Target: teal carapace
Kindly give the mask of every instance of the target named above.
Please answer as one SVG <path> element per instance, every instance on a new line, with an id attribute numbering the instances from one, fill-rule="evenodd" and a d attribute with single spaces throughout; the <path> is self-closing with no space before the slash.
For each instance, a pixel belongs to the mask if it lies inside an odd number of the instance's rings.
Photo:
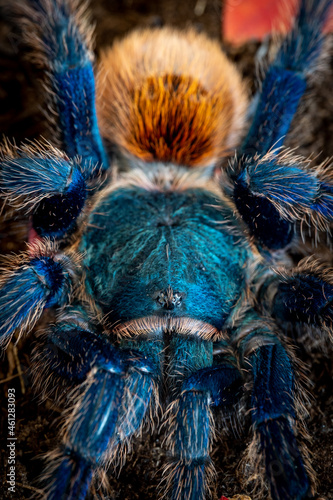
<path id="1" fill-rule="evenodd" d="M 236 245 L 239 236 L 230 233 L 224 223 L 232 214 L 227 206 L 217 206 L 217 200 L 213 193 L 197 189 L 190 189 L 186 191 L 155 192 L 131 187 L 110 192 L 94 209 L 89 218 L 87 228 L 83 236 L 80 249 L 85 254 L 84 261 L 87 288 L 103 311 L 111 321 L 126 321 L 151 315 L 166 314 L 191 317 L 211 324 L 220 329 L 244 286 L 244 267 L 249 251 L 246 245 Z"/>

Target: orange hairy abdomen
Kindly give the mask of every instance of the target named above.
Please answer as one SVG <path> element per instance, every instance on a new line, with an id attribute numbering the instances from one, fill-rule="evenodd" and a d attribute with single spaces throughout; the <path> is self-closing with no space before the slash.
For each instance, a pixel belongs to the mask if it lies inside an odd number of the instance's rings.
<path id="1" fill-rule="evenodd" d="M 183 32 L 165 28 L 135 32 L 102 54 L 99 73 L 97 80 L 97 111 L 102 135 L 118 146 L 122 152 L 148 162 L 153 161 L 171 162 L 179 165 L 200 166 L 212 164 L 216 159 L 229 153 L 236 145 L 242 130 L 247 102 L 243 84 L 237 71 L 220 49 L 218 43 L 192 30 Z"/>

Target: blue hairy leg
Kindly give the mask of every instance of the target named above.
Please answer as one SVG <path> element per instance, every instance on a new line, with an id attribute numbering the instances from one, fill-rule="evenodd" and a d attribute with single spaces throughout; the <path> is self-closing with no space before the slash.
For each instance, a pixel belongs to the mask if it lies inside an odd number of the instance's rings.
<path id="1" fill-rule="evenodd" d="M 86 14 L 80 6 L 65 0 L 50 2 L 42 0 L 34 0 L 30 8 L 24 10 L 24 18 L 30 22 L 28 35 L 25 35 L 27 41 L 32 47 L 38 63 L 46 67 L 49 77 L 49 94 L 53 101 L 52 105 L 57 113 L 63 148 L 70 157 L 81 156 L 85 167 L 84 171 L 87 176 L 95 175 L 100 168 L 108 169 L 109 163 L 98 128 L 95 106 L 95 87 L 92 60 L 92 53 L 89 46 L 92 35 L 91 30 L 85 18 Z"/>
<path id="2" fill-rule="evenodd" d="M 265 76 L 256 111 L 251 127 L 241 147 L 241 153 L 252 156 L 256 153 L 263 155 L 273 148 L 281 146 L 289 129 L 300 100 L 306 91 L 307 79 L 317 69 L 322 51 L 324 37 L 321 32 L 327 19 L 332 0 L 301 0 L 298 13 L 291 31 L 286 37 L 279 49 Z"/>
<path id="3" fill-rule="evenodd" d="M 191 391 L 208 392 L 210 396 L 210 405 L 227 409 L 238 402 L 242 391 L 243 377 L 237 368 L 227 362 L 223 362 L 213 366 L 199 370 L 185 380 L 182 386 L 182 391 L 186 392 Z"/>
<path id="4" fill-rule="evenodd" d="M 70 292 L 73 276 L 73 266 L 69 258 L 63 254 L 54 254 L 46 248 L 41 246 L 37 255 L 31 258 L 27 255 L 6 258 L 7 267 L 5 268 L 0 281 L 0 344 L 8 343 L 16 331 L 21 334 L 32 329 L 45 309 L 56 305 L 61 306 L 67 303 Z"/>
<path id="5" fill-rule="evenodd" d="M 294 324 L 298 322 L 305 323 L 316 326 L 331 328 L 333 320 L 333 287 L 330 271 L 323 269 L 316 261 L 307 260 L 301 262 L 294 272 L 289 275 L 281 276 L 278 275 L 272 276 L 264 283 L 260 291 L 260 296 L 263 306 L 275 317 L 282 323 L 286 321 Z"/>
<path id="6" fill-rule="evenodd" d="M 212 438 L 215 432 L 211 429 L 212 419 L 210 407 L 210 393 L 205 387 L 191 388 L 183 384 L 183 378 L 190 376 L 198 370 L 206 368 L 212 365 L 212 343 L 193 336 L 192 337 L 173 334 L 170 340 L 168 352 L 169 360 L 169 377 L 175 399 L 171 404 L 167 413 L 167 423 L 169 435 L 167 441 L 172 453 L 172 457 L 165 471 L 166 477 L 166 483 L 170 500 L 204 500 L 207 494 L 208 480 L 213 471 L 213 467 L 209 455 Z"/>
<path id="7" fill-rule="evenodd" d="M 266 73 L 252 125 L 240 149 L 240 154 L 246 156 L 246 160 L 255 164 L 257 159 L 256 154 L 263 158 L 269 152 L 274 156 L 274 150 L 283 144 L 285 136 L 288 132 L 299 103 L 306 90 L 308 77 L 313 73 L 320 62 L 320 54 L 322 53 L 323 39 L 322 31 L 332 0 L 321 0 L 317 2 L 310 0 L 302 0 L 292 31 L 285 39 Z M 247 224 L 251 232 L 259 241 L 263 245 L 272 249 L 284 248 L 292 239 L 293 231 L 290 223 L 282 217 L 279 211 L 271 200 L 251 189 L 241 170 L 239 177 L 233 178 L 235 185 L 233 194 L 237 208 Z"/>
<path id="8" fill-rule="evenodd" d="M 32 144 L 22 149 L 14 148 L 1 158 L 0 190 L 8 203 L 15 208 L 22 209 L 33 215 L 33 226 L 39 235 L 54 238 L 59 238 L 74 227 L 77 217 L 81 214 L 86 200 L 87 190 L 86 183 L 82 174 L 80 164 L 76 161 L 67 160 L 61 152 L 51 147 L 45 148 L 40 143 Z"/>
<path id="9" fill-rule="evenodd" d="M 327 172 L 323 172 L 320 165 L 317 171 L 308 167 L 308 162 L 301 158 L 292 156 L 289 152 L 281 151 L 278 155 L 269 153 L 263 156 L 241 158 L 229 166 L 228 174 L 234 180 L 234 196 L 236 203 L 251 231 L 255 235 L 260 243 L 274 249 L 283 247 L 288 243 L 292 233 L 291 227 L 288 221 L 295 222 L 305 218 L 322 230 L 327 229 L 333 218 L 333 182 Z M 270 217 L 274 211 L 279 214 L 279 219 Z M 286 222 L 289 227 L 284 227 Z"/>
<path id="10" fill-rule="evenodd" d="M 209 482 L 214 471 L 213 465 L 209 455 L 215 434 L 214 429 L 214 423 L 211 411 L 212 406 L 219 407 L 226 412 L 230 413 L 239 402 L 242 391 L 243 378 L 239 370 L 232 365 L 227 357 L 218 364 L 212 366 L 212 342 L 203 340 L 195 336 L 190 337 L 174 334 L 170 340 L 168 353 L 170 365 L 169 369 L 172 391 L 176 398 L 171 404 L 167 414 L 167 423 L 170 434 L 167 440 L 172 452 L 172 457 L 165 471 L 170 500 L 203 500 L 207 498 L 209 487 Z"/>
<path id="11" fill-rule="evenodd" d="M 112 458 L 117 459 L 117 449 L 141 427 L 149 406 L 155 403 L 156 385 L 160 370 L 160 347 L 155 341 L 133 342 L 138 349 L 121 349 L 112 346 L 108 338 L 84 329 L 81 312 L 74 310 L 50 330 L 44 342 L 45 371 L 58 377 L 69 377 L 74 385 L 84 380 L 77 388 L 76 402 L 72 410 L 71 416 L 66 418 L 63 441 L 61 446 L 51 454 L 52 458 L 56 457 L 56 464 L 47 471 L 46 476 L 52 478 L 48 488 L 48 499 L 85 499 L 95 470 L 106 465 Z M 150 356 L 140 353 L 141 346 Z"/>
<path id="12" fill-rule="evenodd" d="M 264 457 L 266 473 L 269 481 L 272 498 L 276 500 L 283 500 L 287 498 L 295 500 L 302 500 L 311 497 L 311 488 L 302 457 L 297 444 L 293 429 L 293 422 L 295 418 L 294 399 L 294 377 L 291 362 L 285 350 L 281 344 L 277 344 L 261 346 L 250 354 L 249 361 L 253 376 L 253 388 L 251 398 L 252 418 L 255 432 L 259 437 L 260 444 Z"/>
<path id="13" fill-rule="evenodd" d="M 245 372 L 245 376 L 251 375 L 252 383 L 250 406 L 256 446 L 251 448 L 251 454 L 247 459 L 247 463 L 252 461 L 255 468 L 258 463 L 258 455 L 264 457 L 264 464 L 267 478 L 273 500 L 283 500 L 287 499 L 300 500 L 310 497 L 310 483 L 307 475 L 302 456 L 299 450 L 294 432 L 294 422 L 296 417 L 295 404 L 295 389 L 293 367 L 290 359 L 286 351 L 275 334 L 271 324 L 251 309 L 240 315 L 239 323 L 230 333 L 232 341 L 240 355 L 240 363 Z"/>
<path id="14" fill-rule="evenodd" d="M 241 173 L 238 177 L 231 176 L 234 185 L 232 195 L 238 210 L 249 229 L 251 235 L 255 237 L 261 247 L 265 247 L 272 250 L 283 249 L 291 242 L 293 235 L 293 228 L 290 222 L 285 218 L 281 216 L 277 208 L 271 202 L 268 198 L 251 192 L 251 190 L 247 183 L 246 174 Z M 241 159 L 238 165 L 242 166 Z"/>
<path id="15" fill-rule="evenodd" d="M 68 393 L 63 390 L 61 384 L 74 387 L 83 382 L 94 365 L 98 365 L 99 362 L 105 363 L 103 350 L 116 351 L 105 337 L 97 335 L 92 328 L 90 328 L 88 317 L 82 308 L 76 307 L 67 307 L 58 319 L 57 323 L 48 329 L 45 334 L 39 336 L 38 342 L 34 350 L 33 356 L 36 366 L 38 366 L 36 382 L 42 392 L 49 395 L 49 391 L 63 392 L 59 396 L 64 396 Z M 45 385 L 44 380 L 53 380 L 52 384 Z M 42 365 L 40 362 L 41 358 L 43 361 Z"/>

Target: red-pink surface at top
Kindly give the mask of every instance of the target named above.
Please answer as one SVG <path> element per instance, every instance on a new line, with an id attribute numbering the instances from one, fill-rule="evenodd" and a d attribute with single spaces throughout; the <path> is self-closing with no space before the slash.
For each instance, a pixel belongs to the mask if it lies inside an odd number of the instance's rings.
<path id="1" fill-rule="evenodd" d="M 282 33 L 287 32 L 290 28 L 293 16 L 299 3 L 299 0 L 225 0 L 224 7 L 224 12 L 222 24 L 223 33 L 225 40 L 235 44 L 241 44 L 251 39 L 261 39 L 266 35 L 273 31 Z M 332 8 L 330 18 L 326 26 L 325 31 L 333 31 L 333 10 Z"/>

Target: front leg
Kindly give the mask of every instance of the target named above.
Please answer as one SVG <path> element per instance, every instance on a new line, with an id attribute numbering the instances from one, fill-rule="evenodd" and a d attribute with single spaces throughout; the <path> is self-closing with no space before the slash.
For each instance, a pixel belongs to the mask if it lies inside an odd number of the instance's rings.
<path id="1" fill-rule="evenodd" d="M 92 30 L 87 21 L 88 15 L 83 4 L 73 0 L 57 0 L 53 1 L 41 0 L 34 0 L 24 5 L 20 4 L 15 6 L 15 11 L 21 12 L 21 19 L 23 41 L 32 48 L 31 60 L 44 69 L 48 78 L 47 91 L 51 113 L 57 115 L 56 124 L 58 131 L 52 123 L 52 133 L 60 135 L 60 144 L 68 156 L 72 158 L 78 155 L 82 157 L 86 172 L 88 176 L 94 176 L 100 168 L 107 170 L 109 163 L 99 131 L 95 107 L 95 86 L 93 68 L 93 53 L 91 49 Z"/>
<path id="2" fill-rule="evenodd" d="M 0 192 L 7 203 L 15 209 L 20 210 L 32 215 L 32 223 L 39 236 L 51 238 L 61 238 L 76 228 L 76 224 L 86 205 L 87 193 L 87 185 L 85 178 L 84 166 L 78 159 L 70 160 L 64 153 L 48 144 L 47 145 L 37 142 L 32 142 L 28 145 L 24 145 L 20 147 L 12 146 L 5 142 L 0 159 Z"/>
<path id="3" fill-rule="evenodd" d="M 301 0 L 293 28 L 285 38 L 268 69 L 263 82 L 254 118 L 251 127 L 240 148 L 239 157 L 233 164 L 230 175 L 235 186 L 231 194 L 235 201 L 238 211 L 248 226 L 251 234 L 258 240 L 261 245 L 270 249 L 284 248 L 291 242 L 293 234 L 293 224 L 299 203 L 301 207 L 301 188 L 304 198 L 312 199 L 307 193 L 313 191 L 311 184 L 306 182 L 307 172 L 302 176 L 300 171 L 296 172 L 296 167 L 292 173 L 287 157 L 284 167 L 284 180 L 280 177 L 283 161 L 276 157 L 283 145 L 300 102 L 307 89 L 308 81 L 321 64 L 324 45 L 323 27 L 328 16 L 332 0 Z M 265 178 L 260 179 L 256 172 L 257 168 L 263 173 L 265 167 Z M 277 189 L 285 197 L 281 204 L 278 199 Z M 294 167 L 299 159 L 295 158 Z M 252 173 L 248 169 L 252 164 Z M 314 210 L 320 211 L 315 205 Z M 268 189 L 271 184 L 273 189 Z"/>
<path id="4" fill-rule="evenodd" d="M 255 115 L 250 129 L 241 147 L 241 153 L 252 156 L 256 153 L 263 155 L 283 145 L 285 139 L 301 99 L 306 91 L 308 81 L 317 70 L 322 62 L 321 56 L 323 52 L 324 38 L 322 31 L 328 16 L 332 0 L 301 0 L 296 18 L 291 32 L 287 34 L 266 74 L 263 82 Z"/>
<path id="5" fill-rule="evenodd" d="M 253 310 L 247 309 L 236 323 L 231 334 L 231 339 L 239 355 L 239 362 L 244 371 L 244 375 L 249 390 L 249 408 L 251 415 L 254 436 L 246 457 L 246 468 L 253 477 L 260 478 L 262 464 L 265 471 L 272 500 L 303 500 L 312 498 L 311 475 L 311 468 L 307 458 L 307 453 L 300 453 L 297 429 L 301 424 L 300 420 L 296 425 L 299 414 L 297 387 L 293 368 L 293 359 L 282 344 L 277 333 L 274 324 L 266 318 L 260 316 Z M 262 493 L 262 498 L 268 496 Z"/>
<path id="6" fill-rule="evenodd" d="M 235 361 L 226 344 L 221 342 L 220 349 L 224 351 L 223 358 L 218 364 L 213 364 L 213 343 L 194 334 L 190 335 L 183 335 L 173 332 L 168 351 L 170 357 L 169 376 L 173 399 L 166 413 L 165 427 L 168 432 L 166 442 L 171 451 L 171 456 L 164 472 L 165 484 L 167 491 L 167 498 L 171 500 L 204 500 L 210 496 L 209 489 L 211 480 L 214 473 L 214 466 L 210 457 L 210 453 L 215 434 L 215 428 L 212 410 L 213 406 L 221 408 L 224 414 L 228 415 L 238 407 L 243 379 L 239 371 L 234 365 Z"/>
<path id="7" fill-rule="evenodd" d="M 293 234 L 292 224 L 304 222 L 309 222 L 320 230 L 328 229 L 333 220 L 333 185 L 330 167 L 326 162 L 315 169 L 309 167 L 310 161 L 303 158 L 295 156 L 289 150 L 281 150 L 278 154 L 274 151 L 261 156 L 235 158 L 223 174 L 225 183 L 229 184 L 230 194 L 233 198 L 237 208 L 244 221 L 248 226 L 250 232 L 262 246 L 272 249 L 284 248 L 291 241 Z"/>
<path id="8" fill-rule="evenodd" d="M 0 278 L 0 345 L 7 345 L 16 331 L 20 335 L 29 331 L 33 328 L 45 309 L 54 306 L 64 306 L 69 300 L 71 289 L 75 275 L 73 261 L 65 254 L 56 252 L 55 247 L 49 244 L 41 243 L 37 245 L 31 245 L 28 253 L 12 257 L 2 258 L 5 265 L 2 269 L 2 274 Z"/>
<path id="9" fill-rule="evenodd" d="M 160 375 L 160 356 L 162 350 L 156 340 L 137 341 L 137 350 L 118 348 L 112 345 L 107 337 L 90 330 L 81 311 L 73 309 L 68 311 L 55 326 L 50 329 L 34 355 L 35 361 L 38 365 L 38 379 L 43 372 L 43 379 L 58 383 L 62 377 L 69 387 L 76 387 L 74 399 L 67 401 L 71 406 L 66 411 L 66 418 L 62 434 L 62 444 L 50 454 L 50 463 L 44 475 L 44 479 L 47 485 L 47 499 L 83 500 L 86 496 L 94 476 L 111 462 L 117 463 L 123 454 L 119 448 L 124 446 L 129 439 L 140 430 L 147 414 L 155 413 L 157 408 L 157 386 Z M 150 407 L 153 412 L 146 412 Z M 45 393 L 49 389 L 44 387 Z"/>
<path id="10" fill-rule="evenodd" d="M 200 370 L 212 365 L 212 342 L 202 340 L 195 335 L 180 335 L 175 333 L 170 340 L 169 353 L 170 357 L 169 366 L 169 382 L 173 390 L 174 400 L 170 405 L 166 413 L 167 444 L 171 451 L 171 456 L 164 472 L 167 494 L 167 498 L 171 500 L 203 500 L 208 497 L 209 480 L 214 470 L 210 455 L 210 451 L 214 434 L 212 416 L 210 405 L 210 392 L 203 384 L 191 385 L 191 379 L 187 384 L 182 379 L 190 377 Z"/>

